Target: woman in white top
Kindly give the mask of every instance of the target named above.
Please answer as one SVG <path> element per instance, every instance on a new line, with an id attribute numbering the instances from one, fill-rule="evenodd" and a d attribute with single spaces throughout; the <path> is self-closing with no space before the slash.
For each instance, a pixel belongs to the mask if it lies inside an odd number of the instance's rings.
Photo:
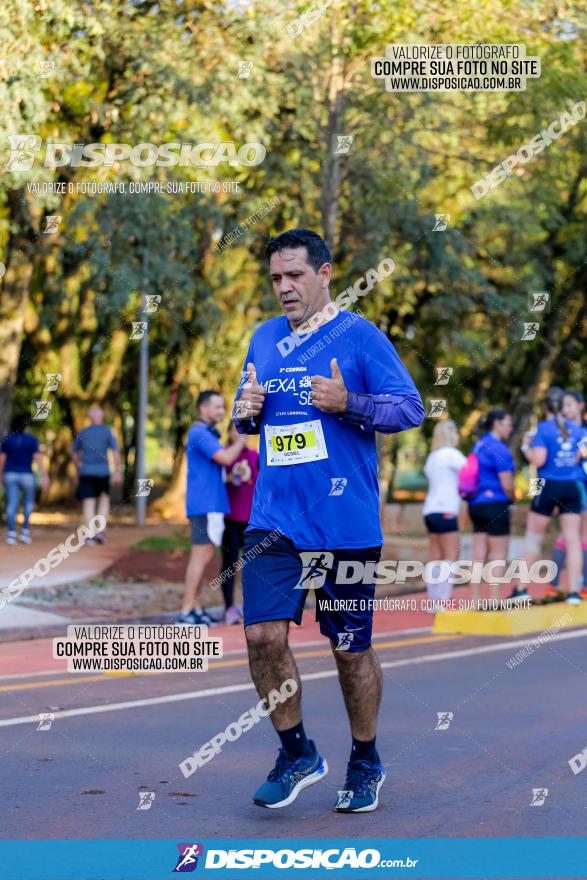
<path id="1" fill-rule="evenodd" d="M 457 448 L 459 437 L 457 427 L 451 419 L 438 421 L 433 431 L 431 451 L 425 463 L 424 470 L 429 486 L 423 509 L 424 521 L 429 534 L 429 557 L 431 561 L 441 560 L 450 563 L 456 560 L 459 552 L 458 516 L 461 500 L 458 489 L 458 474 L 466 462 L 466 458 Z M 452 586 L 448 579 L 440 583 L 427 585 L 430 598 L 445 600 L 451 598 Z"/>

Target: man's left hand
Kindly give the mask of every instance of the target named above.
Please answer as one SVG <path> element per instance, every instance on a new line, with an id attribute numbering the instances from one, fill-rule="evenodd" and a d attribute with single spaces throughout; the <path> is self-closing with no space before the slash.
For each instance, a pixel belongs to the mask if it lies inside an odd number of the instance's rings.
<path id="1" fill-rule="evenodd" d="M 333 413 L 345 413 L 348 405 L 348 393 L 339 367 L 336 358 L 333 358 L 330 363 L 332 378 L 317 376 L 312 376 L 312 402 L 315 407 L 324 412 Z"/>

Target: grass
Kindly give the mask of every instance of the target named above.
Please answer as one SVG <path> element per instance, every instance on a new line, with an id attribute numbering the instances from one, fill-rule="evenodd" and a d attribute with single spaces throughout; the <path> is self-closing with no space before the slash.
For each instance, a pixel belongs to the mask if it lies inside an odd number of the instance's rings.
<path id="1" fill-rule="evenodd" d="M 142 539 L 133 545 L 132 549 L 139 550 L 152 550 L 161 552 L 168 551 L 178 551 L 188 553 L 191 548 L 191 541 L 189 536 L 177 531 L 173 535 L 167 536 L 148 536 Z"/>

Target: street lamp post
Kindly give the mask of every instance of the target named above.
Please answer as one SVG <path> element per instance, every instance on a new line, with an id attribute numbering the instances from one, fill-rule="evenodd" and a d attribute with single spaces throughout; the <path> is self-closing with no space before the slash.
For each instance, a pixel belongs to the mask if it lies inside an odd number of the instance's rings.
<path id="1" fill-rule="evenodd" d="M 149 320 L 145 312 L 145 325 L 140 341 L 139 381 L 137 422 L 136 435 L 136 484 L 137 488 L 136 503 L 136 525 L 144 525 L 146 516 L 147 500 L 147 495 L 142 493 L 140 489 L 145 479 L 145 449 L 146 425 L 148 398 Z M 143 312 L 146 304 L 147 276 L 147 253 L 146 248 L 143 252 Z"/>

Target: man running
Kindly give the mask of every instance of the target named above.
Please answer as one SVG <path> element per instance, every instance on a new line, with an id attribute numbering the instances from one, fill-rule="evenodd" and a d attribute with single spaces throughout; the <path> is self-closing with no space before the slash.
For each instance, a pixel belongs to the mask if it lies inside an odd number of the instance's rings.
<path id="1" fill-rule="evenodd" d="M 381 667 L 371 646 L 372 610 L 355 610 L 370 605 L 376 591 L 372 581 L 349 585 L 335 583 L 340 562 L 378 563 L 383 539 L 380 524 L 375 432 L 394 433 L 419 425 L 425 416 L 419 393 L 389 340 L 369 321 L 340 309 L 329 298 L 332 258 L 325 241 L 314 231 L 302 229 L 285 232 L 269 241 L 266 252 L 272 285 L 285 315 L 265 321 L 253 335 L 235 405 L 235 422 L 239 433 L 261 433 L 260 469 L 245 546 L 246 564 L 243 569 L 244 616 L 251 674 L 259 695 L 265 699 L 287 679 L 296 679 L 297 692 L 273 711 L 271 718 L 282 745 L 274 768 L 253 797 L 255 804 L 273 809 L 293 803 L 300 791 L 327 775 L 327 763 L 306 735 L 302 721 L 300 676 L 287 640 L 290 620 L 300 624 L 306 596 L 304 573 L 323 553 L 324 577 L 317 580 L 317 616 L 322 634 L 330 639 L 352 732 L 352 746 L 346 781 L 334 809 L 345 813 L 375 810 L 385 771 L 375 746 L 376 726 L 382 688 Z M 338 305 L 349 305 L 342 294 L 337 299 Z"/>

